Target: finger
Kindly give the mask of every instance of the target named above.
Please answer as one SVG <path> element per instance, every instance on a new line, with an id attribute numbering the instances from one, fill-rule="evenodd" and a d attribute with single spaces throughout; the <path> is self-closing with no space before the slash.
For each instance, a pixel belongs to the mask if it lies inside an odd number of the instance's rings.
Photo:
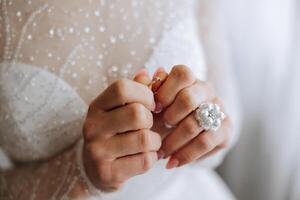
<path id="1" fill-rule="evenodd" d="M 175 97 L 179 91 L 188 86 L 192 85 L 196 80 L 196 79 L 192 72 L 188 67 L 179 65 L 174 67 L 173 68 L 163 85 L 161 85 L 159 89 L 155 95 L 156 101 L 157 101 L 162 104 L 163 108 L 168 106 L 174 101 Z"/>
<path id="2" fill-rule="evenodd" d="M 196 120 L 195 113 L 196 112 L 192 112 L 180 122 L 178 126 L 164 139 L 160 153 L 164 155 L 167 157 L 184 146 L 194 138 L 200 133 L 204 130 L 203 129 L 199 124 L 200 123 Z M 218 98 L 214 98 L 212 102 L 216 103 L 222 107 L 222 103 Z M 168 109 L 172 108 L 173 104 L 168 108 Z M 167 110 L 166 113 L 168 112 Z"/>
<path id="3" fill-rule="evenodd" d="M 112 84 L 101 94 L 92 102 L 91 107 L 95 107 L 99 109 L 108 111 L 114 108 L 122 106 L 129 103 L 140 103 L 144 105 L 148 109 L 153 111 L 155 108 L 155 104 L 153 94 L 151 90 L 146 86 L 142 84 L 136 82 L 132 80 L 126 79 L 120 79 Z"/>
<path id="4" fill-rule="evenodd" d="M 159 134 L 150 130 L 146 129 L 142 129 L 137 131 L 120 134 L 114 136 L 109 140 L 107 142 L 105 146 L 106 149 L 110 149 L 107 156 L 113 158 L 123 157 L 129 155 L 146 152 L 157 151 L 161 146 L 161 138 Z"/>
<path id="5" fill-rule="evenodd" d="M 224 148 L 220 146 L 216 146 L 214 149 L 209 152 L 205 154 L 200 158 L 197 160 L 203 160 L 209 157 L 214 155 L 221 150 L 224 149 Z"/>
<path id="6" fill-rule="evenodd" d="M 163 157 L 167 157 L 172 154 L 176 151 L 181 148 L 189 142 L 194 138 L 201 132 L 203 131 L 203 128 L 199 125 L 194 116 L 193 113 L 190 115 L 181 122 L 176 129 L 167 136 L 164 140 L 161 148 L 161 152 L 166 156 Z"/>
<path id="7" fill-rule="evenodd" d="M 95 138 L 101 139 L 105 139 L 109 138 L 118 133 L 120 133 L 142 129 L 150 129 L 153 125 L 153 117 L 151 112 L 145 107 L 141 104 L 137 103 L 133 103 L 120 107 L 109 112 L 103 112 L 98 114 L 99 118 L 95 118 L 86 120 L 84 127 L 84 135 L 86 140 L 91 140 Z M 100 118 L 101 120 L 95 121 Z"/>
<path id="8" fill-rule="evenodd" d="M 164 68 L 161 67 L 157 69 L 153 76 L 153 80 L 157 80 L 156 79 L 160 81 L 155 81 L 152 86 L 152 90 L 153 92 L 157 92 L 157 91 L 167 78 L 168 77 L 168 73 L 166 72 Z"/>
<path id="9" fill-rule="evenodd" d="M 177 94 L 174 102 L 165 110 L 164 117 L 165 122 L 173 126 L 177 124 L 182 120 L 188 115 L 196 109 L 199 105 L 205 101 L 207 101 L 213 97 L 213 90 L 211 86 L 206 82 L 198 81 L 196 81 L 196 83 L 190 86 L 183 89 Z"/>
<path id="10" fill-rule="evenodd" d="M 125 106 L 118 108 L 107 113 L 106 114 L 107 117 L 105 119 L 107 123 L 103 123 L 107 126 L 103 128 L 103 129 L 114 134 L 117 133 L 122 133 L 130 131 L 133 131 L 141 129 L 150 129 L 153 125 L 153 117 L 151 111 L 148 110 L 144 105 L 137 103 L 132 103 Z"/>
<path id="11" fill-rule="evenodd" d="M 144 85 L 148 86 L 151 82 L 151 80 L 147 70 L 145 68 L 141 68 L 143 69 L 139 70 L 134 78 L 134 82 L 135 81 Z"/>
<path id="12" fill-rule="evenodd" d="M 104 138 L 109 137 L 110 130 L 109 129 L 105 130 L 105 127 L 109 127 L 105 124 L 107 123 L 105 119 L 107 118 L 107 113 L 97 109 L 93 109 L 89 108 L 89 109 L 85 122 L 83 126 L 83 136 L 86 141 L 89 141 L 96 137 L 98 137 L 100 136 Z"/>
<path id="13" fill-rule="evenodd" d="M 112 173 L 113 177 L 112 178 L 114 182 L 123 182 L 130 178 L 131 177 L 147 172 L 154 164 L 157 160 L 157 153 L 155 152 L 146 152 L 148 153 L 144 153 L 133 155 L 128 156 L 120 158 L 112 162 Z"/>
<path id="14" fill-rule="evenodd" d="M 230 119 L 228 118 L 226 123 L 227 123 L 226 127 L 224 129 L 223 133 L 223 137 L 225 138 L 222 143 L 217 146 L 211 151 L 201 157 L 201 159 L 206 159 L 206 158 L 216 154 L 218 152 L 223 149 L 228 148 L 226 147 L 230 146 L 230 133 L 232 132 L 232 128 Z"/>
<path id="15" fill-rule="evenodd" d="M 229 120 L 226 118 L 223 122 L 223 124 L 221 128 L 217 131 L 210 131 L 204 132 L 200 134 L 196 137 L 193 140 L 178 151 L 172 155 L 167 165 L 167 168 L 179 167 L 191 162 L 192 162 L 200 158 L 214 149 L 219 145 L 222 144 L 228 134 L 225 132 L 229 130 L 228 127 Z"/>

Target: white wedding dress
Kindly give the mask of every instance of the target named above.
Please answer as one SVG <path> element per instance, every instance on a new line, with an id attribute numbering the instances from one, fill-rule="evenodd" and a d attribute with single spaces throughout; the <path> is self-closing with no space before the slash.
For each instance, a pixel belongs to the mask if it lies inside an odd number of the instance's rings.
<path id="1" fill-rule="evenodd" d="M 224 165 L 223 172 L 224 177 L 237 197 L 244 200 L 300 200 L 300 194 L 300 125 L 299 121 L 300 103 L 300 94 L 299 90 L 300 80 L 300 0 L 229 0 L 224 3 L 224 16 L 230 37 L 234 56 L 234 62 L 236 66 L 236 72 L 239 78 L 239 85 L 245 89 L 241 91 L 242 100 L 245 114 L 242 133 L 239 143 Z"/>
<path id="2" fill-rule="evenodd" d="M 233 84 L 230 74 L 230 70 L 226 68 L 226 57 L 214 51 L 217 41 L 212 41 L 211 47 L 205 50 L 208 55 L 205 63 L 203 48 L 206 42 L 201 42 L 198 17 L 206 13 L 197 13 L 201 10 L 197 0 L 150 0 L 139 1 L 135 0 L 50 0 L 0 0 L 0 59 L 0 145 L 7 156 L 16 163 L 13 169 L 1 172 L 0 181 L 0 199 L 67 199 L 72 198 L 119 199 L 141 200 L 152 199 L 156 200 L 203 199 L 233 199 L 233 197 L 221 180 L 212 169 L 221 162 L 226 150 L 207 159 L 176 170 L 164 170 L 165 161 L 158 162 L 150 172 L 130 179 L 120 191 L 108 194 L 91 194 L 87 185 L 88 181 L 84 175 L 76 142 L 80 140 L 83 121 L 89 102 L 111 83 L 122 77 L 132 78 L 138 69 L 144 66 L 153 72 L 159 65 L 169 69 L 176 64 L 184 64 L 190 66 L 199 78 L 204 79 L 211 77 L 211 81 L 219 80 L 215 82 L 217 89 L 225 100 L 228 110 L 234 117 L 237 112 Z M 212 66 L 220 64 L 222 59 L 223 71 Z M 84 191 L 86 196 L 78 195 L 77 191 Z M 237 136 L 236 131 L 232 138 L 233 144 Z M 207 34 L 207 42 L 212 35 Z M 206 64 L 211 66 L 207 71 Z"/>

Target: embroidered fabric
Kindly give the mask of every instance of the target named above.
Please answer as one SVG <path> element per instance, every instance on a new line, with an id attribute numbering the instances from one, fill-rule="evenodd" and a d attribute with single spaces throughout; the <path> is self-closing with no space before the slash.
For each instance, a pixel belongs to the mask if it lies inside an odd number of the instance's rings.
<path id="1" fill-rule="evenodd" d="M 89 104 L 94 98 L 112 82 L 123 77 L 132 78 L 138 69 L 145 65 L 152 73 L 159 65 L 169 69 L 176 64 L 184 64 L 190 66 L 200 79 L 206 79 L 207 71 L 198 29 L 197 6 L 198 0 L 164 0 L 141 1 L 133 0 L 26 0 L 0 0 L 0 71 L 0 146 L 13 161 L 22 163 L 15 166 L 19 169 L 0 173 L 1 182 L 0 197 L 6 199 L 86 199 L 91 197 L 95 191 L 82 170 L 82 163 L 78 157 L 78 150 L 74 145 L 81 137 L 82 124 Z M 143 181 L 147 182 L 147 177 L 160 177 L 162 167 L 158 166 L 151 175 L 147 176 Z M 161 180 L 171 180 L 173 172 L 161 176 Z"/>

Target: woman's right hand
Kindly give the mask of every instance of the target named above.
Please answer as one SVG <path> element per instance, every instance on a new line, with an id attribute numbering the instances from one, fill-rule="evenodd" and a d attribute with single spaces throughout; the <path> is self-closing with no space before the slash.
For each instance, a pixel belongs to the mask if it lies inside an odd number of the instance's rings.
<path id="1" fill-rule="evenodd" d="M 152 91 L 147 86 L 128 79 L 121 79 L 111 85 L 90 104 L 83 131 L 84 139 L 84 144 L 83 157 L 85 169 L 88 176 L 92 183 L 99 189 L 103 191 L 113 191 L 118 189 L 128 179 L 136 175 L 144 173 L 151 168 L 153 164 L 157 161 L 157 152 L 161 145 L 161 138 L 159 134 L 150 130 L 153 124 L 153 117 L 151 111 L 155 110 L 155 103 Z"/>

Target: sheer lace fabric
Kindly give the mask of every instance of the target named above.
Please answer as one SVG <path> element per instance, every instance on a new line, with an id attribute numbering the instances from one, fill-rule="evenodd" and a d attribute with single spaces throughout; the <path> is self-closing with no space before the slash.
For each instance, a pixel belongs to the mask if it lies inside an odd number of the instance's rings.
<path id="1" fill-rule="evenodd" d="M 193 39 L 197 38 L 192 23 L 192 15 L 187 17 L 184 13 L 192 13 L 193 1 L 182 2 L 168 1 L 88 1 L 63 1 L 7 1 L 3 1 L 1 22 L 4 31 L 2 36 L 4 44 L 3 55 L 3 63 L 1 67 L 2 94 L 1 111 L 2 118 L 0 127 L 5 131 L 12 129 L 11 135 L 21 136 L 23 151 L 17 148 L 11 149 L 12 144 L 17 137 L 1 138 L 1 146 L 14 158 L 18 160 L 25 160 L 45 158 L 62 150 L 64 142 L 73 143 L 80 133 L 80 119 L 82 119 L 88 103 L 105 88 L 108 84 L 121 77 L 131 77 L 137 69 L 145 65 L 150 68 L 162 65 L 170 67 L 178 61 L 185 62 L 203 70 L 203 60 L 199 58 L 201 51 Z M 39 137 L 50 135 L 45 141 Z M 63 135 L 67 138 L 62 140 L 56 137 Z M 184 29 L 189 22 L 188 30 Z M 28 135 L 20 134 L 25 131 Z"/>
<path id="2" fill-rule="evenodd" d="M 0 46 L 1 63 L 0 86 L 0 145 L 11 159 L 25 163 L 17 173 L 4 173 L 1 177 L 1 195 L 10 199 L 67 199 L 72 197 L 89 196 L 85 182 L 80 173 L 80 167 L 76 161 L 77 154 L 73 144 L 80 138 L 82 125 L 89 102 L 94 98 L 113 81 L 123 77 L 131 78 L 140 67 L 144 66 L 153 72 L 156 67 L 163 66 L 169 68 L 176 64 L 185 64 L 193 68 L 200 79 L 206 79 L 206 70 L 201 43 L 197 29 L 197 19 L 195 15 L 197 1 L 193 0 L 182 1 L 178 0 L 155 1 L 119 0 L 68 0 L 64 1 L 56 0 L 49 1 L 43 0 L 0 0 Z M 169 180 L 173 173 L 160 176 L 163 165 L 161 164 L 148 175 L 135 181 L 135 185 L 150 182 L 158 177 L 164 180 Z M 153 185 L 148 192 L 155 189 Z"/>

